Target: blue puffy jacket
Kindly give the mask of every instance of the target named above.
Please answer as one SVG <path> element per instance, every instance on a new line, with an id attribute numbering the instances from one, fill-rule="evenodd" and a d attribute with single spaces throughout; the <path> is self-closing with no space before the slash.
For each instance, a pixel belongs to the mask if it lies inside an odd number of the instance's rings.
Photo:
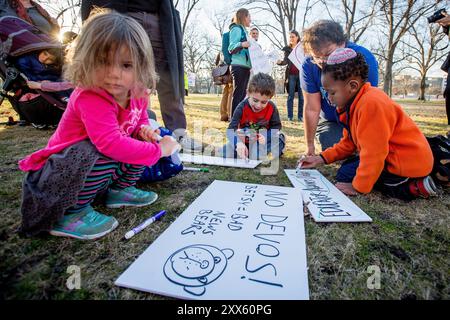
<path id="1" fill-rule="evenodd" d="M 41 81 L 46 80 L 55 82 L 57 81 L 61 81 L 61 76 L 59 71 L 55 68 L 46 65 L 40 62 L 38 58 L 38 53 L 31 53 L 33 54 L 24 55 L 17 59 L 16 64 L 17 68 L 31 81 Z"/>

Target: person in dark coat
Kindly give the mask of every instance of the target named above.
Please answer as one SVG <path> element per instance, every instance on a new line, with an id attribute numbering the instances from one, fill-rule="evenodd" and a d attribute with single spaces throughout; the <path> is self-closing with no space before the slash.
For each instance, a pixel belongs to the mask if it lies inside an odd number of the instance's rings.
<path id="1" fill-rule="evenodd" d="M 154 54 L 155 60 L 156 70 L 159 75 L 160 79 L 156 86 L 163 120 L 165 125 L 169 130 L 173 131 L 183 148 L 201 152 L 202 145 L 198 143 L 188 137 L 186 131 L 186 118 L 184 110 L 184 78 L 183 55 L 181 23 L 179 13 L 175 8 L 172 0 L 83 0 L 81 4 L 81 15 L 83 21 L 87 19 L 93 7 L 100 7 L 109 8 L 128 15 L 134 18 L 142 24 L 150 38 Z"/>
<path id="2" fill-rule="evenodd" d="M 297 117 L 298 121 L 303 121 L 303 106 L 304 102 L 301 88 L 299 75 L 299 71 L 295 65 L 288 58 L 292 51 L 300 41 L 300 36 L 298 32 L 293 29 L 290 33 L 290 38 L 289 45 L 282 49 L 284 53 L 284 59 L 277 62 L 278 65 L 287 65 L 285 73 L 285 90 L 288 94 L 287 104 L 288 120 L 293 121 L 293 106 L 294 102 L 295 92 L 298 92 L 298 110 Z"/>

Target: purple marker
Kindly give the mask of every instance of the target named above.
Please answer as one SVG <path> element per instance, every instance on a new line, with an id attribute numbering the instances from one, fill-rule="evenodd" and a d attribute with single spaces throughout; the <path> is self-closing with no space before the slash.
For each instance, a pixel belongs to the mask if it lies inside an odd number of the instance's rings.
<path id="1" fill-rule="evenodd" d="M 166 215 L 166 210 L 162 210 L 153 216 L 149 218 L 142 223 L 125 234 L 125 239 L 129 239 L 135 235 L 140 232 L 145 228 L 157 220 L 159 220 L 165 213 Z"/>

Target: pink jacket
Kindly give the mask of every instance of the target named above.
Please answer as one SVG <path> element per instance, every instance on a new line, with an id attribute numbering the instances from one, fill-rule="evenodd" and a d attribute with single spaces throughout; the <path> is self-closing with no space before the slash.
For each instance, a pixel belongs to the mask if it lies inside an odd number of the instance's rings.
<path id="1" fill-rule="evenodd" d="M 159 144 L 136 140 L 141 125 L 149 125 L 147 110 L 148 98 L 132 98 L 127 109 L 121 108 L 107 92 L 101 89 L 86 89 L 76 88 L 72 94 L 70 100 L 57 129 L 50 139 L 46 147 L 36 152 L 19 161 L 19 168 L 24 171 L 32 171 L 39 170 L 51 155 L 60 152 L 66 148 L 85 139 L 89 139 L 96 147 L 100 153 L 118 162 L 150 166 L 156 163 L 161 157 L 161 149 Z"/>

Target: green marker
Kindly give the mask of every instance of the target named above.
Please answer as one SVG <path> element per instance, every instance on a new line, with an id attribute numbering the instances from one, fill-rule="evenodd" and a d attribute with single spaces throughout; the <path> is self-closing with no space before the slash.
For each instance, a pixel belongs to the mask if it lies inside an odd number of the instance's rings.
<path id="1" fill-rule="evenodd" d="M 190 171 L 205 172 L 209 172 L 209 169 L 205 168 L 200 168 L 188 167 L 184 167 L 184 170 Z"/>

